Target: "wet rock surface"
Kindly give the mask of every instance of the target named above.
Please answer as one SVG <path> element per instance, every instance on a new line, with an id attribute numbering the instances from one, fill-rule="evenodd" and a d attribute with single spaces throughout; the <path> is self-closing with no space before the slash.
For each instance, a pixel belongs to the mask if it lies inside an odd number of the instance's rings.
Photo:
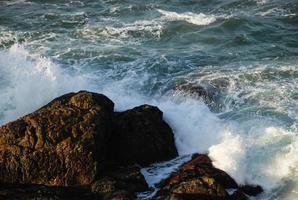
<path id="1" fill-rule="evenodd" d="M 113 144 L 117 147 L 112 149 L 110 157 L 125 163 L 136 162 L 142 164 L 149 164 L 155 162 L 172 159 L 178 156 L 172 132 L 172 130 L 166 122 L 162 120 L 163 114 L 156 106 L 144 105 L 119 113 L 115 113 L 116 131 L 117 134 L 114 135 Z"/>
<path id="2" fill-rule="evenodd" d="M 91 185 L 91 191 L 96 194 L 106 199 L 116 194 L 120 191 L 127 193 L 135 199 L 135 193 L 140 192 L 144 192 L 149 190 L 148 185 L 144 178 L 144 177 L 140 171 L 140 168 L 136 166 L 119 166 L 115 165 L 111 166 L 102 172 L 100 177 L 98 177 L 96 181 Z"/>
<path id="3" fill-rule="evenodd" d="M 83 185 L 90 184 L 94 179 L 98 172 L 99 165 L 105 158 L 107 150 L 108 152 L 107 141 L 111 134 L 113 102 L 104 95 L 86 92 L 78 92 L 65 95 L 54 100 L 47 105 L 36 111 L 15 121 L 0 127 L 0 183 L 14 183 L 25 184 L 32 183 L 37 184 L 60 185 Z"/>
<path id="4" fill-rule="evenodd" d="M 0 200 L 78 200 L 85 199 L 83 200 L 99 199 L 96 195 L 92 193 L 87 189 L 82 187 L 78 187 L 68 186 L 69 187 L 61 186 L 56 186 L 34 185 L 33 184 L 27 185 L 10 185 L 6 184 L 0 186 Z"/>
<path id="5" fill-rule="evenodd" d="M 76 93 L 70 93 L 57 98 L 36 111 L 0 127 L 0 199 L 17 200 L 73 200 L 80 199 L 127 200 L 136 199 L 136 193 L 149 191 L 148 185 L 141 171 L 141 167 L 160 161 L 169 160 L 178 156 L 172 130 L 163 119 L 163 113 L 156 106 L 144 105 L 122 112 L 114 112 L 114 103 L 105 95 L 84 91 Z M 191 160 L 183 165 L 166 179 L 158 184 L 159 191 L 152 199 L 165 199 L 169 200 L 180 199 L 202 199 L 206 200 L 229 199 L 241 200 L 248 196 L 255 196 L 264 190 L 259 186 L 239 186 L 227 173 L 214 167 L 209 157 L 201 154 L 194 154 Z M 236 192 L 230 196 L 225 190 L 233 187 Z"/>
<path id="6" fill-rule="evenodd" d="M 114 113 L 114 103 L 106 96 L 85 91 L 81 91 L 77 93 L 70 93 L 57 98 L 38 110 L 32 113 L 0 127 L 0 184 L 6 185 L 21 184 L 25 185 L 36 184 L 51 186 L 76 186 L 89 187 L 97 180 L 104 177 L 115 180 L 117 184 L 116 190 L 126 189 L 130 192 L 142 191 L 148 187 L 138 168 L 131 169 L 130 164 L 148 164 L 158 161 L 171 159 L 177 156 L 177 151 L 174 143 L 173 132 L 163 119 L 162 113 L 157 107 L 146 105 L 121 113 Z M 114 163 L 112 174 L 107 166 L 111 167 L 110 163 Z M 125 188 L 117 186 L 125 184 Z M 152 151 L 151 156 L 147 154 Z"/>
<path id="7" fill-rule="evenodd" d="M 240 186 L 239 189 L 241 191 L 246 194 L 250 196 L 256 196 L 261 193 L 263 192 L 263 188 L 261 186 L 257 185 L 242 185 L 244 186 Z"/>
<path id="8" fill-rule="evenodd" d="M 175 86 L 173 90 L 174 93 L 177 94 L 184 96 L 189 96 L 193 98 L 200 99 L 202 99 L 209 107 L 211 109 L 215 111 L 217 111 L 221 109 L 222 107 L 220 99 L 220 93 L 217 88 L 214 87 L 210 85 L 209 86 L 205 85 L 199 85 L 198 83 L 194 83 L 188 82 L 186 83 L 182 83 Z"/>

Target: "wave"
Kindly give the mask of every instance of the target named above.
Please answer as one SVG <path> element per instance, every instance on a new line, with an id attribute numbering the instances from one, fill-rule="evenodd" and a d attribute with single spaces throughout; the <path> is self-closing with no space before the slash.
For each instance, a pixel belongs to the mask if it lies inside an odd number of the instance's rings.
<path id="1" fill-rule="evenodd" d="M 268 10 L 257 13 L 258 14 L 262 16 L 271 16 L 286 17 L 296 16 L 297 14 L 292 12 L 288 9 L 284 9 L 275 7 L 275 8 L 268 9 Z"/>
<path id="2" fill-rule="evenodd" d="M 185 21 L 192 24 L 197 25 L 207 25 L 212 23 L 216 21 L 216 17 L 213 15 L 206 15 L 202 13 L 198 14 L 188 12 L 179 14 L 175 12 L 172 12 L 158 9 L 157 11 L 162 14 L 162 18 L 156 18 L 149 20 L 138 20 L 132 23 L 120 23 L 116 21 L 110 21 L 109 23 L 115 24 L 114 26 L 101 24 L 95 25 L 86 25 L 83 29 L 78 31 L 78 33 L 87 39 L 98 40 L 106 39 L 110 40 L 111 39 L 115 42 L 126 43 L 128 38 L 145 38 L 149 38 L 160 39 L 162 35 L 166 28 L 166 23 L 169 21 Z"/>
<path id="3" fill-rule="evenodd" d="M 266 190 L 268 194 L 278 187 L 282 186 L 284 182 L 293 178 L 293 173 L 297 173 L 298 153 L 297 155 L 298 143 L 297 132 L 269 123 L 265 120 L 253 119 L 242 121 L 237 121 L 220 117 L 221 113 L 217 114 L 211 112 L 203 102 L 190 97 L 176 96 L 148 97 L 130 88 L 142 83 L 147 76 L 138 77 L 136 84 L 135 73 L 129 73 L 119 81 L 114 80 L 109 83 L 101 84 L 99 76 L 93 83 L 88 74 L 71 74 L 46 58 L 33 56 L 21 46 L 14 45 L 8 50 L 0 52 L 0 65 L 1 83 L 0 92 L 1 124 L 33 111 L 58 96 L 67 92 L 85 89 L 106 94 L 116 103 L 116 110 L 122 110 L 145 103 L 156 105 L 164 112 L 164 116 L 174 130 L 176 144 L 180 156 L 191 154 L 195 152 L 208 153 L 213 160 L 215 166 L 225 170 L 240 183 L 253 183 L 262 185 Z M 168 169 L 159 164 L 154 173 L 145 174 L 148 170 L 143 171 L 152 185 L 174 169 L 179 163 L 179 158 Z M 280 68 L 285 72 L 290 68 Z M 104 78 L 110 74 L 101 74 Z"/>
<path id="4" fill-rule="evenodd" d="M 38 108 L 44 105 L 56 96 L 61 95 L 67 92 L 74 91 L 85 88 L 86 86 L 86 80 L 79 76 L 71 76 L 64 73 L 62 69 L 46 58 L 40 57 L 32 57 L 22 46 L 14 45 L 8 50 L 0 51 L 0 72 L 1 76 L 0 99 L 0 124 L 2 124 L 33 111 Z"/>
<path id="5" fill-rule="evenodd" d="M 217 167 L 227 171 L 233 178 L 241 183 L 253 183 L 262 185 L 269 193 L 281 186 L 284 182 L 293 178 L 293 173 L 297 172 L 298 166 L 297 146 L 298 142 L 297 134 L 279 127 L 272 127 L 264 125 L 256 125 L 257 126 L 261 126 L 256 130 L 251 128 L 248 135 L 239 134 L 234 136 L 233 133 L 226 134 L 222 142 L 209 148 L 209 155 L 214 161 L 214 165 Z"/>
<path id="6" fill-rule="evenodd" d="M 216 21 L 216 17 L 213 15 L 206 15 L 202 13 L 196 14 L 191 12 L 179 13 L 167 11 L 159 9 L 157 11 L 162 14 L 163 19 L 165 19 L 169 21 L 185 21 L 192 24 L 199 25 L 208 25 Z"/>

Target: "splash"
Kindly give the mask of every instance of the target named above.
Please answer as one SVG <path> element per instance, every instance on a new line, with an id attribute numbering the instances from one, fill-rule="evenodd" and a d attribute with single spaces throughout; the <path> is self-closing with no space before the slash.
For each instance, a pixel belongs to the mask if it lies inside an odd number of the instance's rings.
<path id="1" fill-rule="evenodd" d="M 76 91 L 86 87 L 86 80 L 79 76 L 74 76 L 72 77 L 68 75 L 60 68 L 48 59 L 40 57 L 36 58 L 32 58 L 26 50 L 21 46 L 17 45 L 13 45 L 9 50 L 0 52 L 0 70 L 1 74 L 0 101 L 1 114 L 0 123 L 2 124 L 33 111 L 45 104 L 55 97 L 71 91 Z"/>

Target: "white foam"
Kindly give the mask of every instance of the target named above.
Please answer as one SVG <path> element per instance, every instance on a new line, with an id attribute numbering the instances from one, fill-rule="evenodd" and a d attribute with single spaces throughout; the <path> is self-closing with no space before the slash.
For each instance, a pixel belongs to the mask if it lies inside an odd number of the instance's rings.
<path id="1" fill-rule="evenodd" d="M 280 16 L 285 17 L 292 16 L 296 16 L 296 13 L 292 13 L 289 9 L 276 8 L 273 8 L 269 9 L 265 11 L 258 13 L 259 15 L 264 16 Z"/>
<path id="2" fill-rule="evenodd" d="M 262 130 L 262 134 L 254 140 L 250 148 L 250 152 L 251 156 L 248 169 L 246 178 L 248 182 L 258 182 L 263 185 L 266 189 L 271 190 L 279 186 L 285 181 L 289 180 L 294 177 L 293 175 L 297 174 L 298 166 L 298 142 L 297 133 L 290 132 L 278 127 L 267 127 Z"/>
<path id="3" fill-rule="evenodd" d="M 191 158 L 191 156 L 182 156 L 180 157 L 179 157 L 170 161 L 167 161 L 154 164 L 151 166 L 144 168 L 141 170 L 149 186 L 150 187 L 155 188 L 156 186 L 160 181 L 161 180 L 165 179 L 174 171 L 178 169 L 180 165 L 190 160 Z"/>
<path id="4" fill-rule="evenodd" d="M 198 152 L 207 152 L 208 148 L 212 145 L 217 143 L 221 140 L 224 127 L 224 123 L 213 114 L 205 104 L 196 100 L 189 98 L 182 101 L 172 100 L 158 102 L 159 107 L 166 113 L 165 116 L 167 120 L 171 125 L 175 131 L 175 135 L 177 147 L 180 155 L 188 154 Z"/>
<path id="5" fill-rule="evenodd" d="M 238 135 L 233 135 L 231 132 L 227 131 L 224 133 L 224 137 L 222 141 L 218 144 L 214 145 L 209 148 L 209 154 L 210 158 L 214 161 L 213 164 L 217 167 L 224 170 L 229 173 L 229 175 L 233 177 L 238 183 L 245 183 L 245 178 L 243 175 L 245 174 L 246 168 L 243 164 L 245 157 L 246 149 L 245 144 L 241 137 Z"/>
<path id="6" fill-rule="evenodd" d="M 33 111 L 48 102 L 56 96 L 58 96 L 70 91 L 76 91 L 86 87 L 86 81 L 81 77 L 73 76 L 71 77 L 63 72 L 61 69 L 48 59 L 40 57 L 38 58 L 32 58 L 26 50 L 20 46 L 14 45 L 7 51 L 0 51 L 0 71 L 2 76 L 2 85 L 0 89 L 0 112 L 2 116 L 0 119 L 0 123 L 2 124 Z"/>
<path id="7" fill-rule="evenodd" d="M 192 24 L 199 25 L 207 25 L 212 23 L 216 21 L 216 17 L 213 15 L 208 15 L 201 13 L 198 14 L 190 12 L 180 13 L 172 12 L 159 9 L 158 8 L 158 13 L 159 11 L 162 15 L 164 19 L 171 21 L 185 21 Z"/>
<path id="8" fill-rule="evenodd" d="M 112 39 L 118 42 L 126 43 L 132 41 L 123 40 L 129 37 L 130 37 L 134 34 L 141 34 L 141 36 L 145 34 L 151 35 L 154 38 L 158 39 L 161 35 L 163 30 L 163 26 L 162 22 L 153 20 L 140 20 L 132 23 L 110 26 L 109 24 L 108 26 L 100 24 L 96 25 L 86 25 L 82 31 L 80 31 L 85 38 L 96 40 L 102 40 L 103 38 Z"/>
<path id="9" fill-rule="evenodd" d="M 21 4 L 32 4 L 34 3 L 26 0 L 12 0 L 10 1 L 3 1 L 3 3 L 5 3 L 7 5 L 12 6 L 10 5 Z"/>
<path id="10" fill-rule="evenodd" d="M 209 148 L 209 155 L 214 160 L 213 164 L 217 167 L 226 171 L 240 184 L 259 184 L 269 193 L 275 192 L 277 188 L 283 185 L 285 181 L 291 180 L 298 171 L 298 152 L 297 148 L 298 143 L 298 139 L 296 135 L 281 128 L 275 127 L 265 127 L 254 130 L 248 135 L 233 135 L 230 133 L 224 137 L 223 141 L 218 144 L 214 145 Z"/>

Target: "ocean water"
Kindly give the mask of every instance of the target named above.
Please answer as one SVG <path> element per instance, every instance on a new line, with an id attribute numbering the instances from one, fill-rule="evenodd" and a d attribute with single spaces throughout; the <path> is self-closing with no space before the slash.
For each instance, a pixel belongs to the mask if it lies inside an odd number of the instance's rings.
<path id="1" fill-rule="evenodd" d="M 142 170 L 147 180 L 152 187 L 195 152 L 208 153 L 214 162 L 215 166 L 226 171 L 241 184 L 249 183 L 263 185 L 265 193 L 254 199 L 283 200 L 298 200 L 298 0 L 146 0 L 90 0 L 86 1 L 74 0 L 0 0 L 0 125 L 35 110 L 52 99 L 67 92 L 84 89 L 106 94 L 115 102 L 117 110 L 122 110 L 145 103 L 157 105 L 163 111 L 166 121 L 173 127 L 177 147 L 181 157 L 173 161 L 159 164 Z M 184 88 L 202 86 L 216 97 L 212 105 Z M 150 198 L 150 194 L 141 194 L 140 199 Z"/>

